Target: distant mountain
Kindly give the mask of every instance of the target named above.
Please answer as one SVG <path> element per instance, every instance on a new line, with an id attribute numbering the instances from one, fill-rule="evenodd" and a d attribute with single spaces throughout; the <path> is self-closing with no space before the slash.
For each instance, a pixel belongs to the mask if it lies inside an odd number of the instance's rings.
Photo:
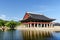
<path id="1" fill-rule="evenodd" d="M 60 26 L 60 23 L 54 23 L 54 26 Z"/>

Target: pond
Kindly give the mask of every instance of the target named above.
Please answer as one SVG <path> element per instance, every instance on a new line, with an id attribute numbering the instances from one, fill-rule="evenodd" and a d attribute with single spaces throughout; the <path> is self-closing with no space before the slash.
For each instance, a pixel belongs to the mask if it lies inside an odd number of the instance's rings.
<path id="1" fill-rule="evenodd" d="M 0 40 L 60 40 L 60 32 L 55 32 L 43 31 L 36 31 L 24 30 L 13 30 L 1 31 L 0 29 Z"/>

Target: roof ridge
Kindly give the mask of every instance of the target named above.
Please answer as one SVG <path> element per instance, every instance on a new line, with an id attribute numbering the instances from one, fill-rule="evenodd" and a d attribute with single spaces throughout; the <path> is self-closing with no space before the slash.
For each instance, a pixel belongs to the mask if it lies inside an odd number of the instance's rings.
<path id="1" fill-rule="evenodd" d="M 25 12 L 29 14 L 39 15 L 43 15 L 43 14 L 31 12 Z"/>

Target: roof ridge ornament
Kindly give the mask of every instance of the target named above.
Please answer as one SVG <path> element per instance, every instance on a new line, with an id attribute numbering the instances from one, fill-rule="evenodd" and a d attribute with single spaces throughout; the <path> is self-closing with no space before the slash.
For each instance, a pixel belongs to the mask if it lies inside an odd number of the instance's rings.
<path id="1" fill-rule="evenodd" d="M 39 15 L 44 15 L 42 13 L 38 13 L 32 12 L 25 12 L 27 13 Z"/>

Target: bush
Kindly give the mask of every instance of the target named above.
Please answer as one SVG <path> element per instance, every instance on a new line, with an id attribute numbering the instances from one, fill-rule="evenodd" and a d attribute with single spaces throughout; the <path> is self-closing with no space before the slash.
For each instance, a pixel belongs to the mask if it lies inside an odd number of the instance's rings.
<path id="1" fill-rule="evenodd" d="M 10 27 L 10 29 L 14 29 L 17 25 L 17 22 L 16 22 L 12 20 L 8 22 L 5 24 L 7 27 Z"/>

